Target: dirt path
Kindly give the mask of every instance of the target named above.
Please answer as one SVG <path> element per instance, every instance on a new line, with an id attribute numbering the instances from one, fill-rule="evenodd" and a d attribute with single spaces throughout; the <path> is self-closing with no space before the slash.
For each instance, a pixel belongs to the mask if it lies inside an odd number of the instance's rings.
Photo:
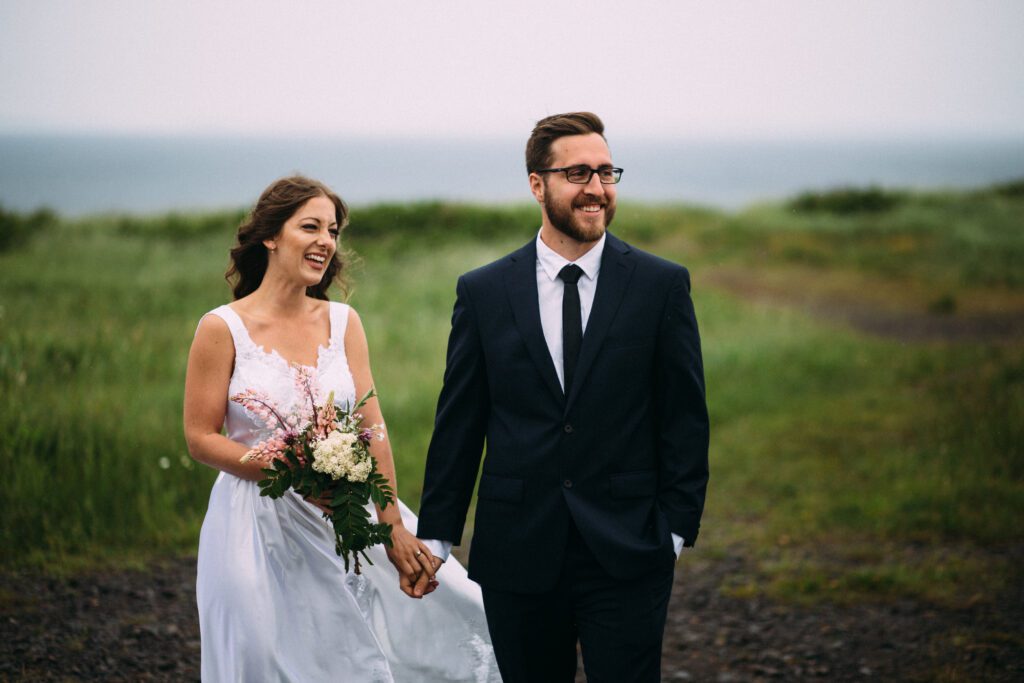
<path id="1" fill-rule="evenodd" d="M 663 672 L 665 681 L 844 681 L 961 680 L 1016 681 L 1024 679 L 1024 592 L 1019 585 L 1015 594 L 995 605 L 978 605 L 962 610 L 946 610 L 908 601 L 880 605 L 796 607 L 761 600 L 729 598 L 720 590 L 729 577 L 748 571 L 743 558 L 737 556 L 710 561 L 695 553 L 679 564 L 666 632 Z M 28 574 L 0 575 L 0 681 L 198 681 L 199 639 L 194 597 L 195 558 L 164 561 L 148 570 L 99 573 L 62 581 Z"/>
<path id="2" fill-rule="evenodd" d="M 1024 340 L 1024 292 L 1003 290 L 933 291 L 921 284 L 877 277 L 851 271 L 830 271 L 826 273 L 807 267 L 797 267 L 753 269 L 731 266 L 711 268 L 700 273 L 701 282 L 754 303 L 794 307 L 816 317 L 844 324 L 866 333 L 907 342 L 968 342 L 1019 343 Z"/>

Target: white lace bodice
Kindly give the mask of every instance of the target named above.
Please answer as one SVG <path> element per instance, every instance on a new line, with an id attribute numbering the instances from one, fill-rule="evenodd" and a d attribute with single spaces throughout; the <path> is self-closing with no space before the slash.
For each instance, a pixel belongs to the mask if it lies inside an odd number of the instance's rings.
<path id="1" fill-rule="evenodd" d="M 229 397 L 249 390 L 255 390 L 265 394 L 283 415 L 294 414 L 307 407 L 308 397 L 301 395 L 296 388 L 297 368 L 286 360 L 275 350 L 267 351 L 253 341 L 239 315 L 227 304 L 208 313 L 220 317 L 229 326 L 235 349 L 234 367 L 229 386 Z M 312 369 L 319 389 L 318 402 L 326 399 L 329 392 L 333 391 L 335 403 L 342 406 L 354 404 L 356 392 L 344 349 L 344 339 L 350 307 L 344 303 L 329 302 L 330 335 L 328 345 L 319 347 L 317 365 Z M 226 421 L 228 435 L 232 440 L 251 446 L 268 436 L 268 428 L 241 405 L 229 400 Z"/>

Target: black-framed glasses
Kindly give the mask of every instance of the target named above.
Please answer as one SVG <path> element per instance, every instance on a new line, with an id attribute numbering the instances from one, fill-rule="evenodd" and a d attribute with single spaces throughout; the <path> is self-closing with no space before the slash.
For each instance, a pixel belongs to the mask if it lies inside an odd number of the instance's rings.
<path id="1" fill-rule="evenodd" d="M 617 184 L 620 180 L 623 172 L 623 168 L 607 167 L 603 167 L 595 169 L 584 165 L 571 166 L 571 167 L 540 169 L 534 172 L 538 173 L 559 172 L 564 172 L 568 182 L 575 184 L 588 184 L 595 173 L 599 176 L 599 181 L 603 184 Z"/>

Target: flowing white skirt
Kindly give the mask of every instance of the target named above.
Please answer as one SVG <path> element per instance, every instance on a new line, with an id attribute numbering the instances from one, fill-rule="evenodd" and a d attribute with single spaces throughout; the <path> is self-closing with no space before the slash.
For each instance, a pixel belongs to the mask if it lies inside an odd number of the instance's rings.
<path id="1" fill-rule="evenodd" d="M 202 677 L 204 681 L 273 681 L 444 682 L 493 683 L 500 680 L 487 630 L 479 587 L 469 580 L 463 567 L 451 557 L 439 573 L 440 588 L 420 601 L 409 598 L 399 590 L 397 573 L 380 545 L 367 551 L 374 565 L 363 564 L 361 576 L 345 572 L 343 560 L 335 554 L 333 533 L 319 511 L 294 494 L 275 500 L 260 496 L 257 484 L 221 472 L 214 485 L 199 542 L 197 590 L 202 646 Z M 417 518 L 399 501 L 405 527 L 415 533 Z"/>

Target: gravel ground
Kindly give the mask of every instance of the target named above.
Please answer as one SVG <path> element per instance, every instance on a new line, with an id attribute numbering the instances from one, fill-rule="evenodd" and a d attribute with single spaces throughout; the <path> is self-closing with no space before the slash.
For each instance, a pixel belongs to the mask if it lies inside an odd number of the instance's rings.
<path id="1" fill-rule="evenodd" d="M 1013 593 L 997 603 L 952 610 L 909 601 L 841 607 L 827 604 L 807 607 L 726 596 L 720 588 L 732 578 L 749 570 L 741 557 L 710 560 L 694 554 L 679 564 L 664 646 L 663 681 L 757 681 L 1024 681 L 1024 591 L 1019 582 Z M 24 573 L 0 574 L 0 681 L 198 681 L 200 647 L 194 595 L 195 559 L 181 558 L 157 563 L 146 570 L 93 573 L 62 580 Z"/>

